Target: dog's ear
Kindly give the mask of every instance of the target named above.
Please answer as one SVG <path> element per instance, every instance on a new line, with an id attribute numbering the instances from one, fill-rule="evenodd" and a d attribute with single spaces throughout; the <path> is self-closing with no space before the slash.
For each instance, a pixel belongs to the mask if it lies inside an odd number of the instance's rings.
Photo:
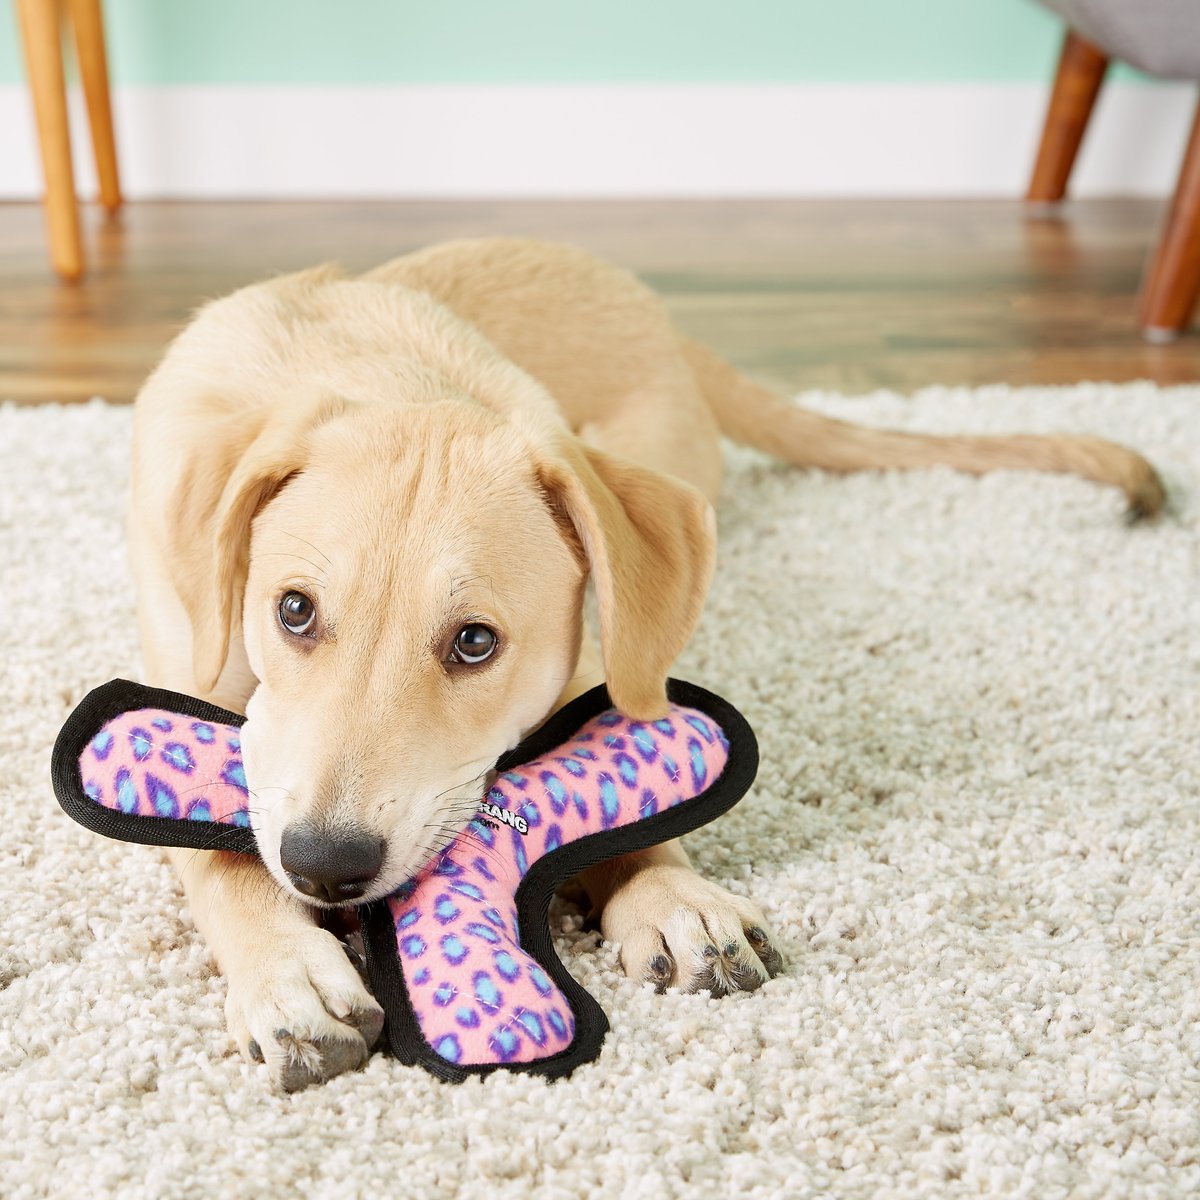
<path id="1" fill-rule="evenodd" d="M 554 454 L 539 462 L 539 479 L 553 510 L 569 523 L 589 567 L 597 598 L 603 659 L 610 696 L 618 709 L 635 719 L 658 719 L 667 712 L 665 684 L 670 667 L 685 645 L 699 618 L 712 575 L 715 553 L 715 521 L 711 506 L 700 492 L 681 481 L 588 447 L 581 440 L 567 437 Z"/>
<path id="2" fill-rule="evenodd" d="M 247 577 L 250 525 L 256 513 L 307 461 L 309 432 L 341 409 L 335 400 L 285 406 L 268 413 L 215 412 L 201 444 L 194 447 L 176 488 L 167 519 L 172 554 L 170 560 L 171 579 L 190 619 L 193 639 L 193 668 L 196 685 L 205 693 L 214 689 L 227 659 L 230 630 L 240 618 L 242 597 Z"/>

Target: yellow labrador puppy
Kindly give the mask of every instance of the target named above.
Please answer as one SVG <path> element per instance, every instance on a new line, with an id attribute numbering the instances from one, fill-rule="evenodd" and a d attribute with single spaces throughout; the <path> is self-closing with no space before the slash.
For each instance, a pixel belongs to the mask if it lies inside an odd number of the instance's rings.
<path id="1" fill-rule="evenodd" d="M 442 244 L 353 279 L 324 267 L 250 287 L 206 307 L 170 348 L 137 399 L 130 531 L 146 679 L 247 714 L 243 743 L 261 863 L 233 855 L 175 852 L 193 914 L 228 981 L 227 1021 L 243 1053 L 266 1063 L 274 1084 L 291 1091 L 361 1064 L 381 1032 L 381 1011 L 316 911 L 387 895 L 471 819 L 495 759 L 567 699 L 605 678 L 617 706 L 645 720 L 664 712 L 664 680 L 698 620 L 712 569 L 722 434 L 803 465 L 842 470 L 947 464 L 973 472 L 1008 466 L 1073 472 L 1123 488 L 1135 513 L 1156 512 L 1163 496 L 1152 468 L 1138 455 L 1094 437 L 935 438 L 869 430 L 819 416 L 779 400 L 673 329 L 663 303 L 632 276 L 574 249 L 518 239 Z M 723 992 L 753 989 L 781 966 L 760 908 L 698 877 L 677 843 L 591 870 L 583 882 L 628 975 L 658 985 Z M 583 633 L 582 602 L 589 580 L 598 602 L 599 649 Z"/>

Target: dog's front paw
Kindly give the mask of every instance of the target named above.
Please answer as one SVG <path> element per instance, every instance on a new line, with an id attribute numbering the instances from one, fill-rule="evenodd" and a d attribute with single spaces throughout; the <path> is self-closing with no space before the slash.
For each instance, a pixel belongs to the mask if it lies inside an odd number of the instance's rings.
<path id="1" fill-rule="evenodd" d="M 260 942 L 257 955 L 248 956 L 229 972 L 226 1014 L 229 1028 L 243 1054 L 252 1061 L 265 1062 L 273 1086 L 285 1092 L 297 1091 L 364 1065 L 383 1028 L 384 1012 L 367 990 L 338 940 L 330 933 L 311 924 L 289 925 L 286 934 L 264 951 Z"/>
<path id="2" fill-rule="evenodd" d="M 601 915 L 601 929 L 606 939 L 620 943 L 620 960 L 627 977 L 652 983 L 660 993 L 672 985 L 690 993 L 708 989 L 714 997 L 754 989 L 783 970 L 783 960 L 768 934 L 765 919 L 756 905 L 705 880 L 686 866 L 657 865 L 644 867 L 623 881 L 612 893 Z"/>

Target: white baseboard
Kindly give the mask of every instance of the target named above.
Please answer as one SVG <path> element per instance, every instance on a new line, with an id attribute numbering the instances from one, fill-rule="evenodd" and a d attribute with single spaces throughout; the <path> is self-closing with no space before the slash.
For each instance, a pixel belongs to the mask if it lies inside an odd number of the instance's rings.
<path id="1" fill-rule="evenodd" d="M 190 86 L 120 87 L 113 96 L 125 191 L 133 198 L 780 196 L 1004 196 L 1021 194 L 1032 162 L 1048 92 L 1041 84 L 916 84 L 284 87 L 280 86 Z M 1073 195 L 1167 194 L 1173 186 L 1196 95 L 1194 86 L 1113 82 L 1103 91 L 1073 182 Z M 24 87 L 0 86 L 0 198 L 32 198 L 42 191 L 32 117 Z M 93 176 L 82 135 L 75 145 L 82 190 L 91 193 Z M 74 96 L 75 130 L 83 133 L 82 109 Z"/>

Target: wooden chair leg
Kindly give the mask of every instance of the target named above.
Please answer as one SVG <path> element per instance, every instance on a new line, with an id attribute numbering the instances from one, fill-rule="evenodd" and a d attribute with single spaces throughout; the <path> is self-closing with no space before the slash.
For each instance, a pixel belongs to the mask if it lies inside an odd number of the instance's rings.
<path id="1" fill-rule="evenodd" d="M 81 79 L 85 95 L 95 157 L 101 202 L 112 213 L 122 204 L 118 174 L 111 108 L 105 42 L 100 0 L 68 0 L 70 17 L 73 28 Z"/>
<path id="2" fill-rule="evenodd" d="M 1145 338 L 1154 342 L 1170 341 L 1188 326 L 1200 293 L 1200 102 L 1197 111 L 1166 222 L 1153 258 L 1144 276 L 1139 299 L 1139 318 Z"/>
<path id="3" fill-rule="evenodd" d="M 1035 165 L 1026 199 L 1032 202 L 1048 203 L 1060 201 L 1064 196 L 1071 171 L 1090 116 L 1105 75 L 1109 60 L 1098 48 L 1069 29 L 1065 36 Z"/>
<path id="4" fill-rule="evenodd" d="M 65 280 L 77 280 L 82 273 L 83 261 L 72 162 L 61 43 L 61 15 L 57 0 L 17 0 L 27 69 L 36 118 L 46 187 L 45 199 L 52 265 Z"/>

